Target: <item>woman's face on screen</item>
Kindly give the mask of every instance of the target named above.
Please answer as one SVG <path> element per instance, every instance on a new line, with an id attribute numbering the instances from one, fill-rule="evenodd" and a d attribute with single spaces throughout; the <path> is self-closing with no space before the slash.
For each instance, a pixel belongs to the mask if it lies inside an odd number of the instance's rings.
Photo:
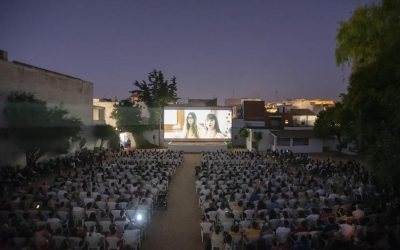
<path id="1" fill-rule="evenodd" d="M 194 118 L 190 113 L 187 118 L 187 120 L 188 124 L 192 125 L 194 122 Z"/>
<path id="2" fill-rule="evenodd" d="M 215 125 L 215 120 L 211 119 L 208 119 L 207 122 L 207 128 L 210 130 L 214 129 Z"/>

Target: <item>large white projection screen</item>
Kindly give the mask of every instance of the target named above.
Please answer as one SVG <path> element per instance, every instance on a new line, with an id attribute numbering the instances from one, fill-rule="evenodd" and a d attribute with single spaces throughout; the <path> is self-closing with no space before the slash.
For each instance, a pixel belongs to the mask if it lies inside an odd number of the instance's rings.
<path id="1" fill-rule="evenodd" d="M 185 107 L 186 108 L 178 107 L 173 108 L 169 107 L 164 109 L 164 139 L 174 141 L 174 140 L 183 141 L 225 141 L 231 139 L 232 115 L 232 110 L 227 108 L 221 109 L 217 109 Z"/>

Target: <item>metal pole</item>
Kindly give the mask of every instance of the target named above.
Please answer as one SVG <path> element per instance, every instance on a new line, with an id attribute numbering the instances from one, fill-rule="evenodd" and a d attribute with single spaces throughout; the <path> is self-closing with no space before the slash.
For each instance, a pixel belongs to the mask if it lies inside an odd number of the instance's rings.
<path id="1" fill-rule="evenodd" d="M 159 138 L 158 142 L 158 145 L 161 146 L 161 123 L 162 115 L 162 111 L 160 108 L 159 126 L 159 133 L 158 140 Z"/>

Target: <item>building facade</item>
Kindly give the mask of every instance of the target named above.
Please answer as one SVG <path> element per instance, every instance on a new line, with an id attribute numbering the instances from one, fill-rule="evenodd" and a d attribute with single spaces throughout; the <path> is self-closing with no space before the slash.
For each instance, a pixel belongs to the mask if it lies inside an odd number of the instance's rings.
<path id="1" fill-rule="evenodd" d="M 93 88 L 93 83 L 71 76 L 66 75 L 45 69 L 19 62 L 14 61 L 10 63 L 5 57 L 0 60 L 0 110 L 3 110 L 7 96 L 14 91 L 19 91 L 28 92 L 32 94 L 37 98 L 47 102 L 48 106 L 54 106 L 61 105 L 68 110 L 70 114 L 80 119 L 84 125 L 92 126 L 92 110 Z M 4 126 L 4 121 L 2 115 L 0 115 L 0 126 Z"/>
<path id="2" fill-rule="evenodd" d="M 118 103 L 118 101 L 113 101 L 109 99 L 105 99 L 95 98 L 93 100 L 93 107 L 94 105 L 93 114 L 93 119 L 95 122 L 104 120 L 104 123 L 110 125 L 114 127 L 116 127 L 116 121 L 115 119 L 111 117 L 111 115 L 114 109 L 114 105 Z"/>
<path id="3" fill-rule="evenodd" d="M 3 116 L 3 109 L 10 93 L 16 91 L 29 93 L 33 94 L 36 98 L 47 102 L 48 107 L 61 105 L 68 111 L 70 115 L 80 119 L 85 127 L 90 127 L 93 123 L 93 107 L 92 103 L 93 95 L 93 83 L 71 76 L 15 61 L 8 61 L 7 51 L 0 51 L 0 127 L 6 127 L 6 123 Z M 0 158 L 4 163 L 13 162 L 12 160 L 16 155 L 21 154 L 16 147 L 8 142 L 1 141 L 0 144 Z"/>

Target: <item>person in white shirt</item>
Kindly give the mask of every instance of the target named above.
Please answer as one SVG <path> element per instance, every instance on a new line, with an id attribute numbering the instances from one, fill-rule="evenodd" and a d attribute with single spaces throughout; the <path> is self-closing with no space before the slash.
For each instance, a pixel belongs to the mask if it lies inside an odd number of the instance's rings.
<path id="1" fill-rule="evenodd" d="M 291 231 L 290 227 L 289 226 L 289 222 L 286 220 L 284 220 L 284 225 L 277 228 L 275 233 L 277 238 L 281 243 L 286 242 L 287 239 Z"/>
<path id="2" fill-rule="evenodd" d="M 211 235 L 211 243 L 213 248 L 215 248 L 222 249 L 224 242 L 224 236 L 222 231 L 221 233 L 221 229 L 220 226 L 216 226 L 214 231 Z"/>

